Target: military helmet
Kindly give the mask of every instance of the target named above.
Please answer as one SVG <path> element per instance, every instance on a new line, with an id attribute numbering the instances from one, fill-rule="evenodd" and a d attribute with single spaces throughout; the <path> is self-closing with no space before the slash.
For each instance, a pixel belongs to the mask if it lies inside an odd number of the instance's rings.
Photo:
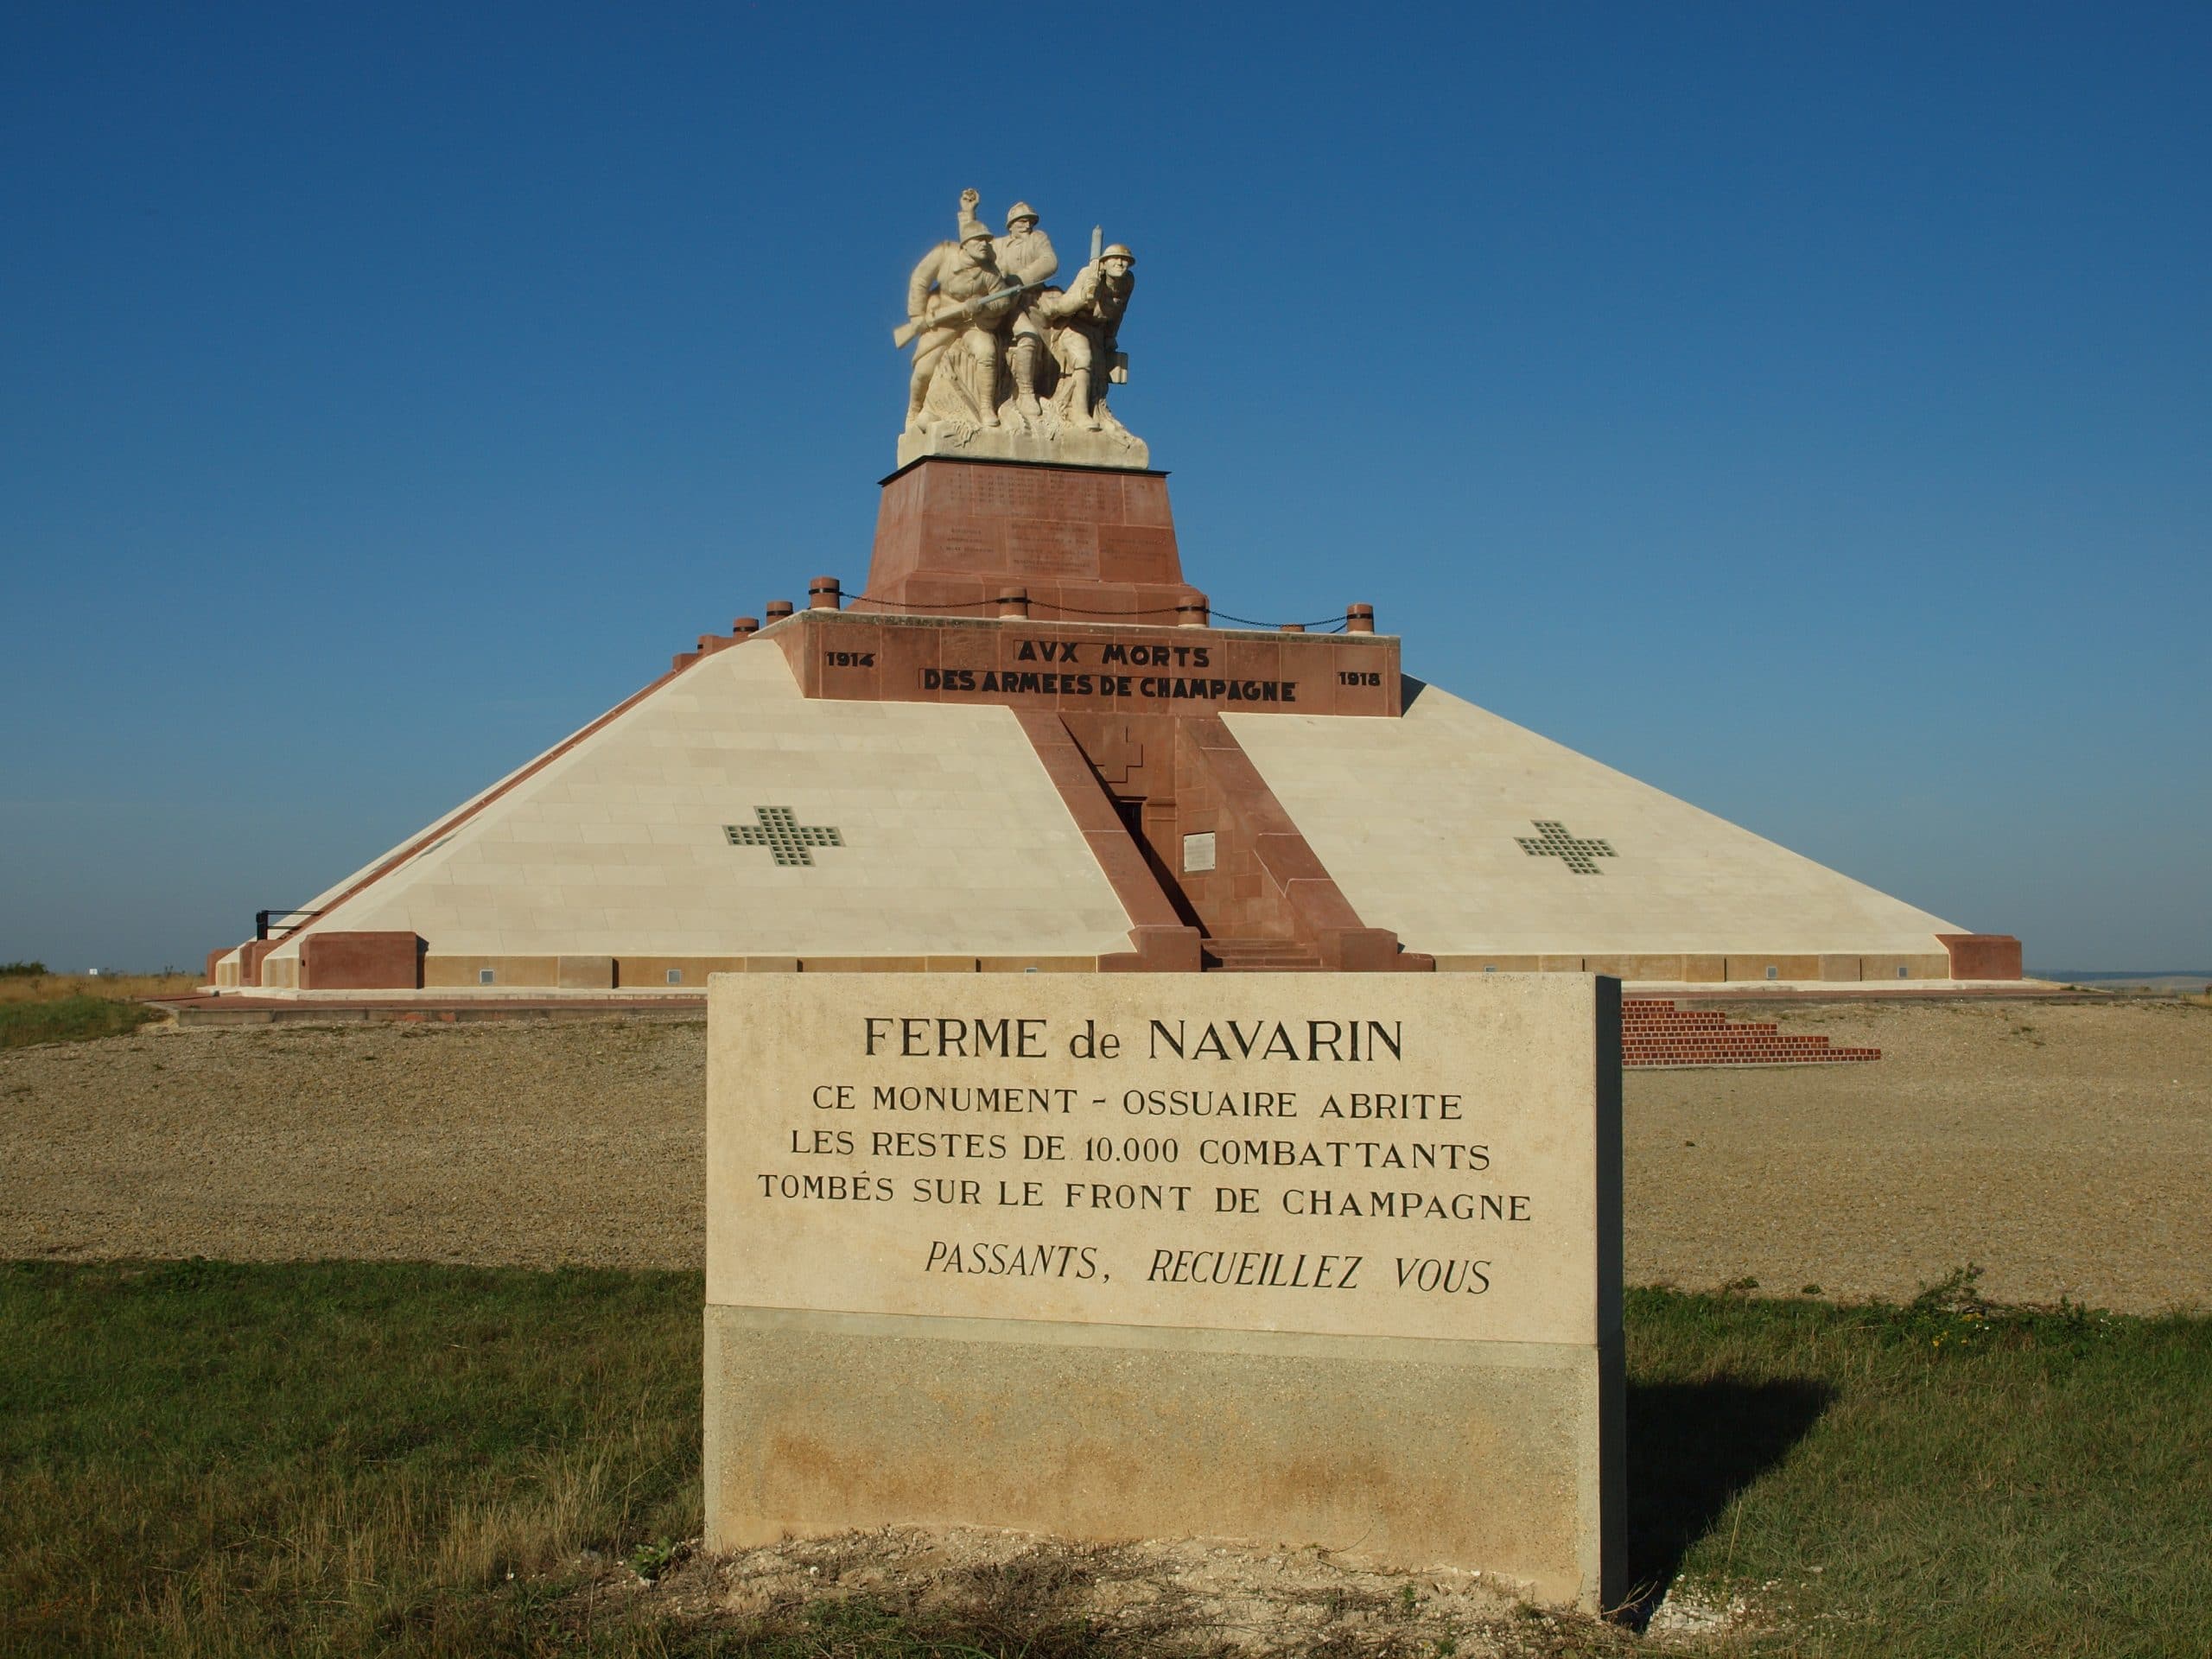
<path id="1" fill-rule="evenodd" d="M 1101 262 L 1108 258 L 1121 257 L 1134 264 L 1135 257 L 1128 246 L 1116 243 L 1103 249 L 1100 256 Z"/>
<path id="2" fill-rule="evenodd" d="M 1040 217 L 1027 202 L 1017 201 L 1007 211 L 1006 220 L 1009 230 L 1017 220 L 1026 218 L 1036 222 Z"/>
<path id="3" fill-rule="evenodd" d="M 989 238 L 991 233 L 984 224 L 970 216 L 963 216 L 958 222 L 957 240 L 963 244 L 978 238 Z"/>

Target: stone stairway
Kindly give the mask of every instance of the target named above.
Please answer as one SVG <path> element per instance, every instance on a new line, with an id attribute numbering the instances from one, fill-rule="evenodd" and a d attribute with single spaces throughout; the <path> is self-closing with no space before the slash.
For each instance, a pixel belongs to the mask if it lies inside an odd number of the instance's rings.
<path id="1" fill-rule="evenodd" d="M 1871 1061 L 1882 1058 L 1879 1048 L 1834 1047 L 1827 1036 L 1782 1033 L 1775 1024 L 1735 1020 L 1718 1011 L 1680 1008 L 1670 1000 L 1625 996 L 1622 1001 L 1624 1068 L 1828 1064 Z"/>
<path id="2" fill-rule="evenodd" d="M 1237 939 L 1209 938 L 1202 941 L 1202 963 L 1204 971 L 1237 972 L 1320 972 L 1323 964 L 1317 952 L 1294 939 L 1262 938 Z"/>

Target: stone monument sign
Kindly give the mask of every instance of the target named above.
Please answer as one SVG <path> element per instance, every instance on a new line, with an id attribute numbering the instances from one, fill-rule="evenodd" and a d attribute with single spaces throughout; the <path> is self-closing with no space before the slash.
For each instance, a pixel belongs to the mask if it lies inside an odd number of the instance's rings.
<path id="1" fill-rule="evenodd" d="M 1453 1564 L 1517 1579 L 1541 1598 L 1596 1606 L 1616 1592 L 1621 1510 L 1618 982 L 1580 976 L 717 976 L 709 994 L 706 1504 L 709 1546 L 728 1548 L 798 1532 L 901 1523 L 1001 1525 L 1085 1538 L 1194 1535 L 1328 1547 L 1397 1567 Z"/>

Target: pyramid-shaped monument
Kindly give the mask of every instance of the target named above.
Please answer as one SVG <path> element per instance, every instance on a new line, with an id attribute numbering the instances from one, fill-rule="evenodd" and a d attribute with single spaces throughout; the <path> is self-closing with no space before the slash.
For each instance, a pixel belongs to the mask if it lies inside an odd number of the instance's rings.
<path id="1" fill-rule="evenodd" d="M 897 470 L 884 480 L 867 586 L 849 599 L 832 577 L 684 653 L 646 688 L 294 912 L 262 914 L 253 939 L 209 957 L 217 989 L 291 996 L 693 995 L 714 971 L 1565 970 L 1668 983 L 2017 979 L 2018 941 L 1967 932 L 1402 673 L 1399 645 L 1357 604 L 1329 632 L 1216 626 L 1205 593 L 1185 581 L 1165 476 L 1108 403 L 1126 370 L 1118 336 L 1136 281 L 1128 249 L 1100 245 L 1067 281 L 1033 212 L 1017 203 L 1002 237 L 979 222 L 970 192 L 957 231 L 916 266 L 899 342 L 915 353 Z"/>

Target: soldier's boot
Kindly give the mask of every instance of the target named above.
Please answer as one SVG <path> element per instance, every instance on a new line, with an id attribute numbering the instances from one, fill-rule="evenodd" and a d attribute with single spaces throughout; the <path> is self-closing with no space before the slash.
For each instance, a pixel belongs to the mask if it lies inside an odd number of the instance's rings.
<path id="1" fill-rule="evenodd" d="M 1016 391 L 1016 406 L 1024 416 L 1034 419 L 1043 412 L 1035 391 L 1036 342 L 1033 339 L 1024 338 L 1014 344 L 1009 350 L 1009 365 Z"/>
<path id="2" fill-rule="evenodd" d="M 1091 398 L 1091 370 L 1086 366 L 1071 370 L 1070 378 L 1072 387 L 1070 406 L 1079 424 L 1088 430 L 1101 430 L 1101 423 Z"/>

